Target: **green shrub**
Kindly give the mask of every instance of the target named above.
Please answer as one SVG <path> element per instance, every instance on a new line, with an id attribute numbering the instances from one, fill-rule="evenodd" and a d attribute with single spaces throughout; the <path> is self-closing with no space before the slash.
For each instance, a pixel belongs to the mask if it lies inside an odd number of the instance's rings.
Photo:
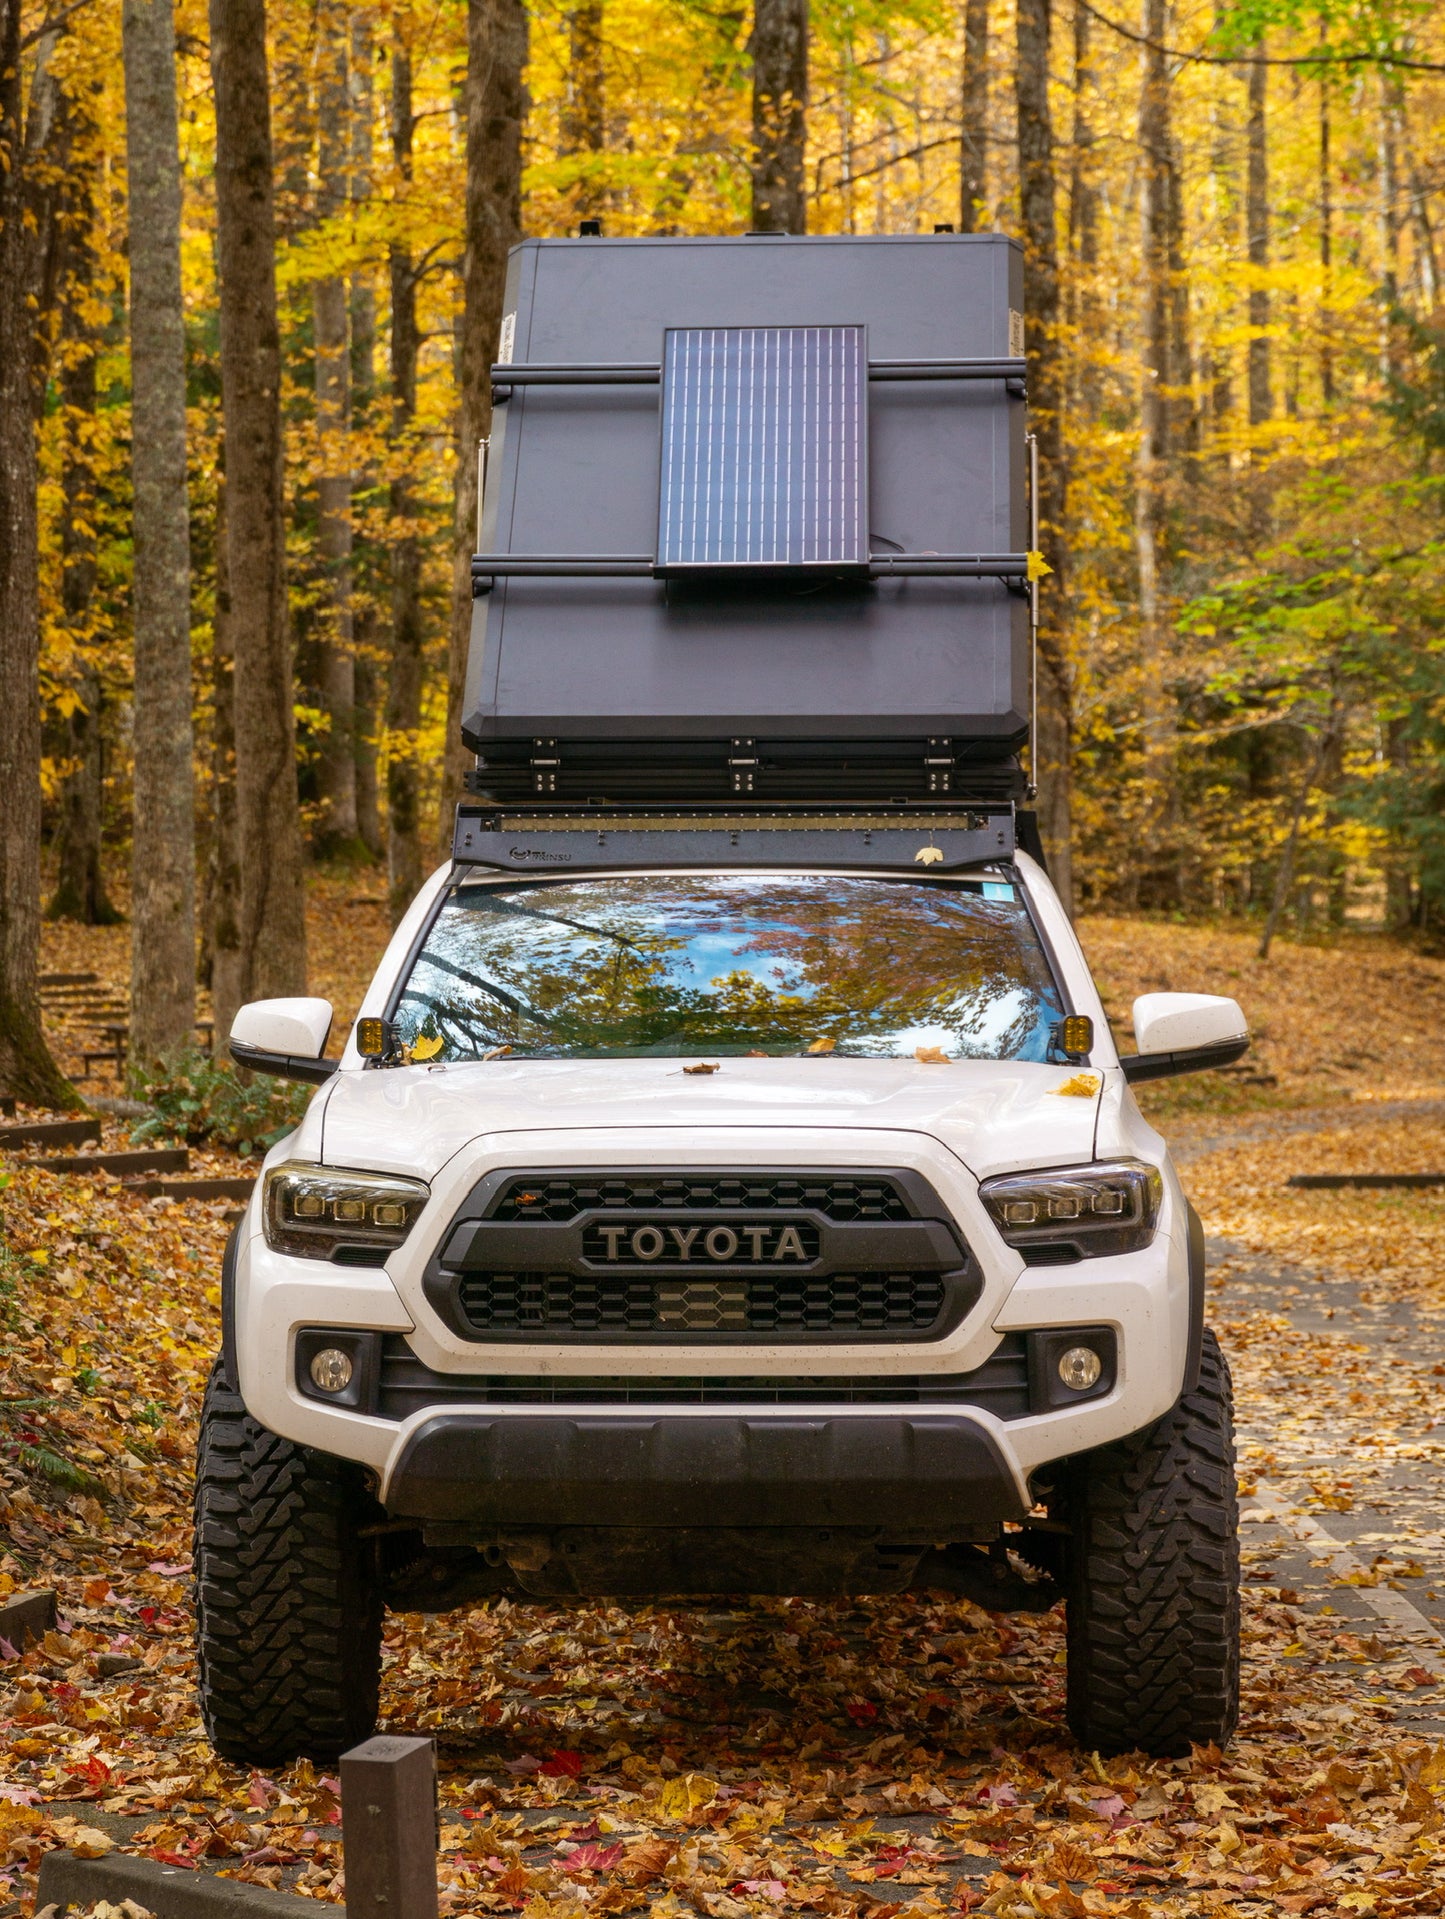
<path id="1" fill-rule="evenodd" d="M 136 1071 L 133 1082 L 136 1095 L 156 1111 L 131 1129 L 131 1140 L 138 1143 L 164 1138 L 232 1147 L 244 1156 L 265 1151 L 298 1123 L 310 1096 L 308 1087 L 258 1076 L 245 1083 L 234 1067 L 199 1052 L 187 1053 L 162 1069 Z"/>

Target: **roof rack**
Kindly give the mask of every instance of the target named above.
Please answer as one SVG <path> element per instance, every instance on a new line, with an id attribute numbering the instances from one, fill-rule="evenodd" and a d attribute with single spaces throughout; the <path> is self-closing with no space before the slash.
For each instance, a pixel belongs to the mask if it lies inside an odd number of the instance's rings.
<path id="1" fill-rule="evenodd" d="M 942 873 L 1013 858 L 1017 838 L 1014 806 L 874 809 L 823 806 L 716 809 L 661 807 L 608 808 L 475 807 L 464 804 L 457 809 L 452 855 L 458 862 L 521 873 L 606 868 L 910 868 Z"/>

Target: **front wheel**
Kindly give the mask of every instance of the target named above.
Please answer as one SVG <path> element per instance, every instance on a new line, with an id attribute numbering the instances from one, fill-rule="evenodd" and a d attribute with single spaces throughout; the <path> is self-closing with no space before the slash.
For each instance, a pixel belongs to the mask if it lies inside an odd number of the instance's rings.
<path id="1" fill-rule="evenodd" d="M 1069 1726 L 1082 1746 L 1105 1755 L 1140 1749 L 1157 1757 L 1186 1756 L 1192 1744 L 1226 1744 L 1238 1720 L 1240 1627 L 1238 1521 L 1230 1373 L 1212 1330 L 1205 1332 L 1199 1384 L 1145 1432 L 1080 1458 L 1071 1467 L 1065 1501 L 1070 1530 L 1067 1582 L 1067 1709 Z"/>
<path id="2" fill-rule="evenodd" d="M 217 1361 L 204 1398 L 195 1490 L 195 1572 L 200 1708 L 208 1735 L 219 1756 L 249 1766 L 276 1766 L 303 1757 L 326 1762 L 371 1735 L 377 1718 L 381 1652 L 382 1597 L 375 1542 L 363 1529 L 381 1515 L 354 1464 L 305 1449 L 270 1432 L 251 1417 Z"/>

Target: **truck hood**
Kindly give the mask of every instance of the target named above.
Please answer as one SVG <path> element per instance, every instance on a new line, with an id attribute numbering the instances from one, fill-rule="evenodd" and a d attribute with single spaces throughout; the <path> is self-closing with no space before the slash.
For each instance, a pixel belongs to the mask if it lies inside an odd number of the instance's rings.
<path id="1" fill-rule="evenodd" d="M 930 1066 L 909 1060 L 818 1059 L 724 1059 L 713 1074 L 686 1073 L 686 1059 L 493 1061 L 338 1072 L 325 1091 L 321 1156 L 330 1165 L 431 1176 L 471 1142 L 485 1135 L 677 1128 L 680 1147 L 696 1128 L 897 1130 L 927 1134 L 949 1148 L 980 1178 L 999 1172 L 1085 1162 L 1092 1159 L 1103 1074 L 1025 1062 L 962 1061 Z"/>

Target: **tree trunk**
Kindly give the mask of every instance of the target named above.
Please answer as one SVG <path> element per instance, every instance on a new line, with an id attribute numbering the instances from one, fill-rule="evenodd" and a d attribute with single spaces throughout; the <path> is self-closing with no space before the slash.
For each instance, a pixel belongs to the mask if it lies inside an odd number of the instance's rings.
<path id="1" fill-rule="evenodd" d="M 964 18 L 964 63 L 961 94 L 960 185 L 960 232 L 974 232 L 987 223 L 987 145 L 989 92 L 988 81 L 988 0 L 966 0 Z"/>
<path id="2" fill-rule="evenodd" d="M 213 708 L 212 757 L 213 836 L 208 877 L 208 940 L 213 1021 L 213 1052 L 224 1059 L 231 1023 L 244 998 L 240 911 L 242 881 L 238 839 L 235 754 L 234 639 L 226 530 L 226 489 L 224 472 L 218 480 L 216 508 L 216 573 L 211 672 Z"/>
<path id="3" fill-rule="evenodd" d="M 1174 713 L 1168 690 L 1169 627 L 1165 615 L 1164 553 L 1169 504 L 1167 493 L 1173 447 L 1173 346 L 1172 240 L 1173 206 L 1170 79 L 1164 50 L 1172 26 L 1169 0 L 1144 0 L 1139 121 L 1141 278 L 1143 296 L 1139 450 L 1136 463 L 1135 542 L 1139 587 L 1140 640 L 1143 659 L 1142 701 L 1144 794 L 1155 848 L 1165 837 L 1165 818 L 1174 793 Z"/>
<path id="4" fill-rule="evenodd" d="M 1168 0 L 1144 0 L 1139 123 L 1140 171 L 1140 232 L 1143 303 L 1139 452 L 1136 467 L 1135 536 L 1139 581 L 1141 635 L 1146 661 L 1146 685 L 1158 685 L 1151 668 L 1157 665 L 1160 634 L 1160 544 L 1164 515 L 1163 493 L 1170 460 L 1170 411 L 1167 398 L 1170 375 L 1169 198 L 1169 79 L 1164 51 L 1169 24 Z M 1146 760 L 1152 757 L 1157 741 L 1146 742 Z"/>
<path id="5" fill-rule="evenodd" d="M 1076 3 L 1073 9 L 1072 131 L 1068 217 L 1068 247 L 1072 270 L 1068 277 L 1065 298 L 1070 332 L 1077 345 L 1070 357 L 1067 404 L 1070 415 L 1085 421 L 1097 417 L 1099 400 L 1096 355 L 1089 349 L 1098 336 L 1099 290 L 1097 279 L 1099 190 L 1095 180 L 1096 159 L 1093 108 L 1097 87 L 1090 42 L 1091 15 Z"/>
<path id="6" fill-rule="evenodd" d="M 194 1044 L 196 977 L 194 799 L 184 317 L 180 257 L 181 191 L 172 0 L 123 0 L 123 43 L 126 91 L 133 416 L 135 690 L 130 1053 L 131 1066 L 151 1065 Z"/>
<path id="7" fill-rule="evenodd" d="M 378 550 L 376 541 L 354 534 L 354 574 L 353 635 L 356 659 L 354 746 L 358 837 L 370 860 L 380 860 L 384 846 L 378 794 L 378 722 L 384 682 L 382 667 L 385 643 L 378 594 Z M 372 196 L 375 44 L 371 6 L 357 4 L 351 16 L 350 81 L 351 158 L 349 187 L 354 223 Z M 353 276 L 349 287 L 353 448 L 373 445 L 376 401 L 376 297 L 374 276 L 368 267 Z M 353 471 L 353 482 L 371 492 L 373 476 Z"/>
<path id="8" fill-rule="evenodd" d="M 96 577 L 96 474 L 97 336 L 87 308 L 94 271 L 93 235 L 94 204 L 88 171 L 77 178 L 61 328 L 63 351 L 59 380 L 63 419 L 61 550 L 62 554 L 62 614 L 74 665 L 71 691 L 78 703 L 65 719 L 66 757 L 71 765 L 59 793 L 59 822 L 56 841 L 57 883 L 46 917 L 90 924 L 114 924 L 120 917 L 106 895 L 102 869 L 103 772 L 101 722 L 103 692 L 97 652 L 97 626 L 93 606 Z"/>
<path id="9" fill-rule="evenodd" d="M 391 562 L 392 649 L 387 712 L 387 843 L 388 893 L 393 922 L 401 917 L 422 883 L 422 852 L 418 751 L 423 670 L 423 632 L 420 601 L 421 557 L 414 519 L 415 505 L 407 474 L 410 462 L 409 436 L 415 416 L 418 343 L 415 263 L 401 242 L 393 241 L 390 253 L 391 315 L 390 351 L 391 423 L 397 477 L 391 486 L 390 503 L 394 531 Z M 399 45 L 392 54 L 391 122 L 394 159 L 398 177 L 408 188 L 411 184 L 414 123 L 410 51 Z"/>
<path id="10" fill-rule="evenodd" d="M 1399 242 L 1400 238 L 1399 201 L 1399 79 L 1387 69 L 1381 69 L 1378 76 L 1379 98 L 1376 177 L 1380 291 L 1379 344 L 1379 366 L 1382 377 L 1388 379 L 1397 371 L 1395 310 L 1400 300 Z"/>
<path id="11" fill-rule="evenodd" d="M 74 1107 L 77 1095 L 56 1069 L 43 1035 L 38 992 L 40 917 L 41 758 L 36 415 L 36 316 L 31 304 L 41 278 L 44 238 L 28 188 L 45 142 L 34 99 L 26 116 L 23 83 L 20 0 L 0 0 L 0 147 L 7 159 L 0 171 L 0 682 L 7 704 L 6 724 L 0 728 L 0 1050 L 0 1092 L 42 1106 Z"/>
<path id="12" fill-rule="evenodd" d="M 1167 197 L 1166 248 L 1168 279 L 1169 347 L 1169 376 L 1171 388 L 1168 403 L 1172 438 L 1183 454 L 1183 477 L 1191 483 L 1196 477 L 1196 458 L 1200 443 L 1201 422 L 1194 395 L 1184 197 L 1185 164 L 1182 143 L 1173 130 L 1171 97 L 1166 93 L 1166 109 L 1169 115 L 1166 146 L 1166 177 Z"/>
<path id="13" fill-rule="evenodd" d="M 1268 67 L 1256 63 L 1249 68 L 1248 97 L 1246 223 L 1247 255 L 1252 272 L 1248 300 L 1248 398 L 1250 426 L 1257 427 L 1268 421 L 1272 413 L 1270 343 L 1265 333 L 1270 321 L 1270 295 L 1260 278 L 1270 265 L 1270 215 L 1267 138 L 1267 99 Z"/>
<path id="14" fill-rule="evenodd" d="M 1211 166 L 1214 220 L 1225 258 L 1234 258 L 1239 248 L 1236 127 L 1231 109 L 1217 88 L 1212 109 L 1212 139 Z M 1208 392 L 1211 423 L 1216 433 L 1229 422 L 1234 410 L 1233 347 L 1221 345 L 1215 336 L 1209 346 Z M 1214 32 L 1222 37 L 1228 30 L 1228 8 L 1225 0 L 1215 0 Z M 1221 317 L 1226 325 L 1234 326 L 1233 313 L 1226 307 Z"/>
<path id="15" fill-rule="evenodd" d="M 1256 956 L 1261 961 L 1266 960 L 1292 889 L 1300 835 L 1310 795 L 1318 778 L 1328 750 L 1330 735 L 1324 731 L 1315 743 L 1299 786 L 1274 885 L 1271 901 Z"/>
<path id="16" fill-rule="evenodd" d="M 320 703 L 327 722 L 319 743 L 317 776 L 320 811 L 313 842 L 322 854 L 355 853 L 358 839 L 355 738 L 355 662 L 352 598 L 350 331 L 347 280 L 339 273 L 315 282 L 312 289 L 315 350 L 315 398 L 319 464 L 317 545 L 326 583 L 326 602 L 319 611 L 318 668 Z M 322 224 L 339 222 L 348 207 L 349 119 L 349 30 L 344 0 L 330 0 L 318 10 L 316 94 L 318 137 L 317 221 Z"/>
<path id="17" fill-rule="evenodd" d="M 1090 16 L 1081 5 L 1074 6 L 1073 92 L 1073 132 L 1069 211 L 1070 246 L 1074 259 L 1084 268 L 1094 268 L 1098 258 L 1098 191 L 1094 181 L 1095 135 L 1089 96 L 1095 93 L 1096 83 L 1090 44 Z"/>
<path id="18" fill-rule="evenodd" d="M 1382 69 L 1378 78 L 1379 98 L 1377 144 L 1377 220 L 1381 287 L 1387 307 L 1397 302 L 1399 295 L 1398 146 L 1399 82 L 1391 73 Z M 1383 324 L 1389 329 L 1388 313 Z"/>
<path id="19" fill-rule="evenodd" d="M 1327 74 L 1322 74 L 1319 83 L 1319 255 L 1321 271 L 1320 315 L 1319 319 L 1321 399 L 1325 407 L 1330 407 L 1335 397 L 1333 337 L 1333 192 L 1331 143 L 1330 82 Z"/>
<path id="20" fill-rule="evenodd" d="M 804 234 L 808 228 L 804 171 L 809 62 L 809 0 L 756 0 L 751 46 L 753 70 L 752 228 L 758 231 Z"/>
<path id="21" fill-rule="evenodd" d="M 561 153 L 568 155 L 598 155 L 606 150 L 606 99 L 604 57 L 604 0 L 581 0 L 570 15 L 570 53 L 561 128 Z M 599 217 L 605 210 L 607 195 L 603 181 L 590 171 L 578 180 L 573 207 L 578 218 Z"/>
<path id="22" fill-rule="evenodd" d="M 1408 160 L 1411 185 L 1411 216 L 1416 229 L 1421 302 L 1425 313 L 1433 315 L 1440 301 L 1441 276 L 1435 230 L 1430 214 L 1428 185 L 1421 173 L 1413 152 Z"/>
<path id="23" fill-rule="evenodd" d="M 275 240 L 264 0 L 211 0 L 211 58 L 217 126 L 216 172 L 223 414 L 226 443 L 229 589 L 234 607 L 234 705 L 238 842 L 241 872 L 239 927 L 241 990 L 247 998 L 303 992 L 306 967 L 305 905 L 294 741 L 292 656 L 284 571 L 284 497 L 280 405 L 280 350 L 275 287 Z"/>
<path id="24" fill-rule="evenodd" d="M 1068 911 L 1073 901 L 1071 818 L 1073 675 L 1065 622 L 1067 582 L 1066 510 L 1067 478 L 1062 424 L 1064 372 L 1060 342 L 1055 167 L 1049 100 L 1050 0 L 1018 0 L 1016 36 L 1016 103 L 1020 175 L 1020 209 L 1026 260 L 1026 336 L 1031 426 L 1037 437 L 1039 455 L 1041 540 L 1054 576 L 1044 583 L 1038 649 L 1038 764 L 1030 773 L 1039 789 L 1040 823 L 1056 888 Z"/>
<path id="25" fill-rule="evenodd" d="M 521 237 L 521 138 L 528 104 L 524 81 L 528 27 L 523 0 L 469 0 L 466 90 L 467 158 L 463 308 L 457 357 L 459 400 L 452 610 L 449 644 L 446 754 L 439 823 L 440 851 L 450 853 L 453 805 L 462 795 L 464 774 L 474 760 L 460 737 L 473 609 L 470 563 L 476 540 L 478 450 L 491 425 L 490 369 L 497 352 L 508 249 Z"/>

